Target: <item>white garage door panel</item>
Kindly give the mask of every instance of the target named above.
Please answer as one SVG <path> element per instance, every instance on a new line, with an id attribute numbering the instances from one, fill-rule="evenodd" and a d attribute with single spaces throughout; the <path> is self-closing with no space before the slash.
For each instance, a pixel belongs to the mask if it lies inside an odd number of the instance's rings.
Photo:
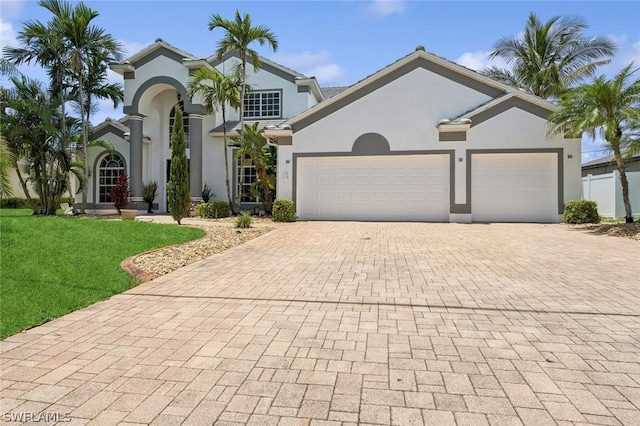
<path id="1" fill-rule="evenodd" d="M 473 154 L 472 159 L 472 220 L 477 221 L 510 222 L 556 222 L 558 214 L 557 199 L 557 154 L 549 153 L 523 153 L 521 154 Z"/>
<path id="2" fill-rule="evenodd" d="M 297 163 L 297 195 L 298 215 L 304 220 L 366 220 L 449 221 L 449 155 L 413 155 L 408 156 L 338 157 L 320 157 L 298 158 Z"/>

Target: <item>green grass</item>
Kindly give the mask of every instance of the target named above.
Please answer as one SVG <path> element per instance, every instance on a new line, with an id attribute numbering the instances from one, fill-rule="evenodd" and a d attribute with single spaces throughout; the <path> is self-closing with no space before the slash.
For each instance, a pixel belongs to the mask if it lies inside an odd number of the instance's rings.
<path id="1" fill-rule="evenodd" d="M 71 312 L 131 288 L 138 283 L 119 267 L 121 261 L 135 254 L 159 247 L 195 239 L 204 235 L 204 231 L 194 228 L 130 221 L 115 221 L 73 217 L 39 217 L 31 215 L 31 210 L 1 209 L 0 214 L 0 339 Z"/>

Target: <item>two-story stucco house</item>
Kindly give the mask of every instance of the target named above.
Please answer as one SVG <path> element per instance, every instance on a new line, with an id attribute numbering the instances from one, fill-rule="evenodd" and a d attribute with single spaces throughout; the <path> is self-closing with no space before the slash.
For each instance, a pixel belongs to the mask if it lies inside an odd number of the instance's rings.
<path id="1" fill-rule="evenodd" d="M 555 107 L 546 101 L 494 81 L 475 72 L 427 52 L 422 47 L 342 91 L 321 89 L 314 77 L 307 77 L 263 58 L 261 69 L 248 75 L 254 91 L 245 98 L 245 122 L 259 121 L 270 141 L 277 146 L 277 196 L 295 200 L 299 218 L 307 220 L 390 220 L 460 222 L 485 221 L 560 222 L 565 201 L 580 198 L 580 140 L 546 136 L 546 117 Z M 93 179 L 88 198 L 95 209 L 111 209 L 107 190 L 121 172 L 129 174 L 133 201 L 140 202 L 143 181 L 159 181 L 158 211 L 166 211 L 166 184 L 171 153 L 169 143 L 175 105 L 178 100 L 185 113 L 184 124 L 188 134 L 192 198 L 199 199 L 204 182 L 212 188 L 216 199 L 226 199 L 224 158 L 221 114 L 208 115 L 197 98 L 187 99 L 186 88 L 191 71 L 207 65 L 224 72 L 231 69 L 238 57 L 200 59 L 160 40 L 112 69 L 124 76 L 126 117 L 118 121 L 108 120 L 96 127 L 92 136 L 110 141 L 119 155 L 115 159 L 99 148 L 92 148 Z M 248 166 L 242 188 L 233 184 L 233 192 L 242 191 L 244 204 L 254 203 L 246 189 L 256 175 Z M 237 111 L 229 111 L 227 127 L 233 135 L 240 119 Z M 232 183 L 241 165 L 231 159 Z"/>

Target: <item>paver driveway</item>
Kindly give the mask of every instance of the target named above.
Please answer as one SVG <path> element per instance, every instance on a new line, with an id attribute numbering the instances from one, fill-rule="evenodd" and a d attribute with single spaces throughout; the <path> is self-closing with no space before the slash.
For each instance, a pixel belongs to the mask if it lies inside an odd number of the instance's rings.
<path id="1" fill-rule="evenodd" d="M 217 423 L 290 424 L 370 423 L 381 424 L 544 424 L 563 423 L 640 424 L 640 242 L 571 230 L 562 225 L 325 223 L 296 223 L 97 304 L 1 342 L 3 422 L 7 422 L 24 413 L 68 414 L 74 424 L 150 423 L 155 424 L 208 424 Z"/>

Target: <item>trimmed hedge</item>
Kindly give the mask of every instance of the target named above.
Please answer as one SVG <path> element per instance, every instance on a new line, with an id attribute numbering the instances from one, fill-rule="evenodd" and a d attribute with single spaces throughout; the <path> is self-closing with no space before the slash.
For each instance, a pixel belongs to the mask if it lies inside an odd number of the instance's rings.
<path id="1" fill-rule="evenodd" d="M 207 203 L 201 203 L 196 206 L 195 210 L 198 215 L 203 218 L 215 218 L 213 219 L 229 217 L 230 212 L 229 207 L 229 203 L 226 201 L 214 201 Z"/>
<path id="2" fill-rule="evenodd" d="M 281 198 L 279 198 L 274 201 L 272 211 L 272 219 L 276 222 L 293 222 L 296 220 L 295 211 L 295 204 L 292 200 Z"/>
<path id="3" fill-rule="evenodd" d="M 4 198 L 0 199 L 0 208 L 15 209 L 28 209 L 32 207 L 26 198 L 11 197 L 9 198 Z M 60 199 L 60 204 L 65 203 L 72 205 L 74 203 L 70 197 L 65 197 Z M 41 205 L 39 198 L 32 198 L 36 203 L 37 207 Z"/>
<path id="4" fill-rule="evenodd" d="M 574 224 L 595 223 L 600 223 L 600 217 L 597 210 L 597 204 L 595 201 L 585 200 L 571 200 L 565 204 L 564 217 L 566 223 Z"/>

